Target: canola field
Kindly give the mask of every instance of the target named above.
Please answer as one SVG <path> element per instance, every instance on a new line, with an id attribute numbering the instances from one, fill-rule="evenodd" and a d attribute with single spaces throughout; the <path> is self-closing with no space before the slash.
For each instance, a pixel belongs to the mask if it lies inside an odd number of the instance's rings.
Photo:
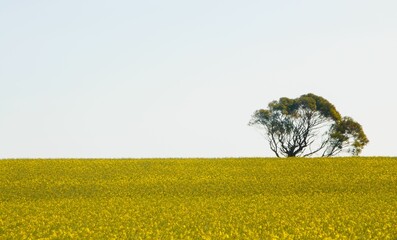
<path id="1" fill-rule="evenodd" d="M 0 239 L 397 239 L 397 158 L 352 157 L 348 158 L 311 158 L 277 159 L 273 158 L 203 159 L 152 159 L 38 160 L 0 160 Z"/>

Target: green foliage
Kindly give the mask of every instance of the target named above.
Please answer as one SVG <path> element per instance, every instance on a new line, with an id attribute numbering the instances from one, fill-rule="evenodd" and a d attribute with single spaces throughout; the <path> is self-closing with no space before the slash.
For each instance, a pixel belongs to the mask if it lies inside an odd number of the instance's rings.
<path id="1" fill-rule="evenodd" d="M 261 109 L 256 111 L 253 115 L 249 125 L 259 127 L 263 130 L 271 149 L 278 157 L 283 156 L 289 157 L 318 155 L 323 156 L 332 156 L 340 153 L 344 151 L 353 155 L 358 155 L 368 142 L 368 140 L 361 126 L 350 117 L 342 117 L 333 104 L 324 98 L 311 93 L 293 99 L 282 97 L 277 101 L 273 101 L 268 105 L 268 109 Z"/>
<path id="2" fill-rule="evenodd" d="M 292 160 L 278 159 L 177 159 L 115 160 L 0 160 L 0 239 L 397 239 L 397 158 L 351 158 L 296 158 Z"/>
<path id="3" fill-rule="evenodd" d="M 293 116 L 297 116 L 299 110 L 303 109 L 312 112 L 316 112 L 320 113 L 323 117 L 334 119 L 332 120 L 339 121 L 341 118 L 341 116 L 334 106 L 329 102 L 325 99 L 319 96 L 309 93 L 300 97 L 296 99 L 291 99 L 284 97 L 280 98 L 279 101 L 275 101 L 271 102 L 268 106 L 270 112 L 274 112 L 279 111 L 284 115 Z"/>
<path id="4" fill-rule="evenodd" d="M 337 122 L 331 129 L 330 135 L 331 137 L 331 142 L 330 146 L 336 151 L 337 151 L 347 147 L 348 151 L 354 155 L 360 154 L 364 146 L 369 142 L 363 130 L 361 125 L 353 120 L 352 118 L 348 117 L 344 117 L 341 121 Z M 329 154 L 332 155 L 334 154 Z"/>

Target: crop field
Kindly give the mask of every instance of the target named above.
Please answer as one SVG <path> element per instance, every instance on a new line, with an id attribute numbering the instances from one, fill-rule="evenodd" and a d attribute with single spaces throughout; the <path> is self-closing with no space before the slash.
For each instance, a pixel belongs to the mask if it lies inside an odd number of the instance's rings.
<path id="1" fill-rule="evenodd" d="M 348 158 L 303 158 L 285 159 L 265 158 L 209 159 L 134 159 L 111 160 L 107 159 L 83 160 L 0 160 L 0 239 L 397 239 L 397 158 L 352 157 Z"/>

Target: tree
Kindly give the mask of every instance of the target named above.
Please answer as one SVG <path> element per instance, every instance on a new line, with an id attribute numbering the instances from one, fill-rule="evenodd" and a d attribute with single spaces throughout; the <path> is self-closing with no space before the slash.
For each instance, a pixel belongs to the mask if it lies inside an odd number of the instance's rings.
<path id="1" fill-rule="evenodd" d="M 271 149 L 277 156 L 294 157 L 318 156 L 327 157 L 334 156 L 343 152 L 346 152 L 352 155 L 356 155 L 360 154 L 364 146 L 369 142 L 363 130 L 361 125 L 349 117 L 342 117 L 333 105 L 327 100 L 322 97 L 310 93 L 295 99 L 283 97 L 268 104 L 268 109 L 262 109 L 255 111 L 249 123 L 250 126 L 254 126 L 260 129 L 268 141 Z"/>

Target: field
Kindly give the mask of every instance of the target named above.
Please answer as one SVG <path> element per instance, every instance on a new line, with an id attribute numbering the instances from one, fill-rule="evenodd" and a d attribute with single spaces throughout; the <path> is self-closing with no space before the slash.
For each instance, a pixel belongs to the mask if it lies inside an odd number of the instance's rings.
<path id="1" fill-rule="evenodd" d="M 355 157 L 357 158 L 296 159 L 162 159 L 120 160 L 101 159 L 91 160 L 0 160 L 0 239 L 229 239 L 397 239 L 397 158 L 385 158 Z"/>

